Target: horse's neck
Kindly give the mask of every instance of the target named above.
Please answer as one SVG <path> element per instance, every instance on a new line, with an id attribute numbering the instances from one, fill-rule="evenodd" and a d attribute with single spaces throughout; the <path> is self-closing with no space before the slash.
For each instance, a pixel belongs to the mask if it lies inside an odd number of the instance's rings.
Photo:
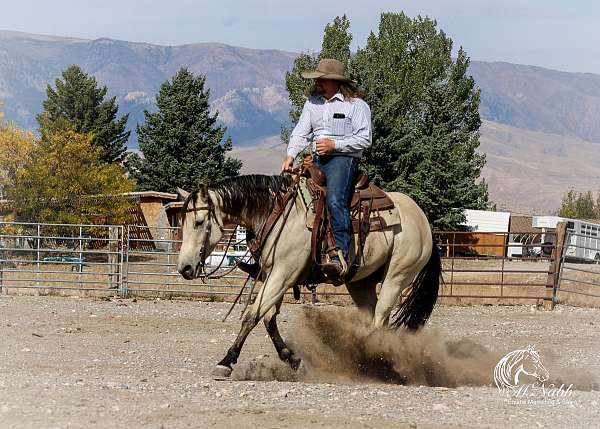
<path id="1" fill-rule="evenodd" d="M 250 229 L 256 231 L 260 226 L 259 220 L 255 219 L 251 219 L 246 216 L 246 211 L 242 206 L 234 213 L 226 212 L 223 207 L 223 203 L 220 197 L 215 194 L 211 196 L 215 206 L 215 211 L 223 225 L 230 225 L 232 224 L 241 226 L 247 229 Z"/>
<path id="2" fill-rule="evenodd" d="M 243 207 L 239 207 L 235 213 L 226 213 L 223 207 L 223 205 L 220 199 L 215 199 L 216 201 L 215 205 L 223 223 L 227 225 L 239 225 L 256 232 L 260 231 L 266 221 L 268 216 L 263 218 L 261 217 L 257 218 L 247 216 L 247 212 Z M 305 210 L 304 204 L 300 204 L 302 199 L 300 195 L 296 195 L 295 198 L 294 205 L 301 207 Z"/>

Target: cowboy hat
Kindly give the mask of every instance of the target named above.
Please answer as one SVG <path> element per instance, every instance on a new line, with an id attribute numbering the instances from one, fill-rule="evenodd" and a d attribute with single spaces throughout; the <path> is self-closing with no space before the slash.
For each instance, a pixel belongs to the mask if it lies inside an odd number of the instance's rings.
<path id="1" fill-rule="evenodd" d="M 353 85 L 356 83 L 345 76 L 345 67 L 343 63 L 335 59 L 321 59 L 318 64 L 316 70 L 306 70 L 301 73 L 301 76 L 306 79 L 318 79 L 316 78 L 335 80 L 345 82 Z"/>

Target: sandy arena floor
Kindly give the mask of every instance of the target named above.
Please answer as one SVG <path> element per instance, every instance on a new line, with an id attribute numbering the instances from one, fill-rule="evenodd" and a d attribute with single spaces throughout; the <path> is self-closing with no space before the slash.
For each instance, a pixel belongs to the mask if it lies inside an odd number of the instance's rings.
<path id="1" fill-rule="evenodd" d="M 310 357 L 302 374 L 293 373 L 279 361 L 261 323 L 249 337 L 231 381 L 214 381 L 209 374 L 232 342 L 239 328 L 238 309 L 224 324 L 220 321 L 230 304 L 187 301 L 99 299 L 0 295 L 0 428 L 133 428 L 250 427 L 273 428 L 302 427 L 442 427 L 600 427 L 600 310 L 561 306 L 549 313 L 532 306 L 499 307 L 483 306 L 466 307 L 438 306 L 427 328 L 418 336 L 386 335 L 364 338 L 364 328 L 348 307 L 286 305 L 278 321 L 284 336 L 291 339 L 300 353 Z M 540 401 L 529 404 L 507 403 L 492 383 L 492 371 L 499 357 L 530 344 L 535 344 L 552 380 L 573 385 L 574 393 L 557 404 Z M 385 354 L 406 385 L 383 383 L 386 372 L 377 368 L 376 353 Z M 367 368 L 357 374 L 357 362 Z"/>

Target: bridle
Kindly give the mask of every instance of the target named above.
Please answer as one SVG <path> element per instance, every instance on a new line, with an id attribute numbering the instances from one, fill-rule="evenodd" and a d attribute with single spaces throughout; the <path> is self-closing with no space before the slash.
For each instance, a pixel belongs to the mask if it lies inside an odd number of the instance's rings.
<path id="1" fill-rule="evenodd" d="M 207 205 L 199 206 L 195 206 L 195 198 L 193 198 L 193 208 L 189 208 L 183 211 L 186 214 L 192 212 L 194 213 L 194 222 L 197 223 L 197 212 L 206 210 L 207 212 L 205 231 L 205 238 L 203 243 L 199 252 L 200 264 L 200 273 L 208 276 L 214 273 L 219 268 L 223 261 L 219 265 L 217 268 L 207 275 L 205 272 L 205 261 L 208 255 L 206 255 L 206 250 L 208 247 L 208 241 L 210 240 L 212 229 L 212 218 L 214 218 L 221 233 L 224 233 L 224 228 L 217 220 L 214 209 L 214 205 L 209 194 L 207 197 L 208 202 Z"/>

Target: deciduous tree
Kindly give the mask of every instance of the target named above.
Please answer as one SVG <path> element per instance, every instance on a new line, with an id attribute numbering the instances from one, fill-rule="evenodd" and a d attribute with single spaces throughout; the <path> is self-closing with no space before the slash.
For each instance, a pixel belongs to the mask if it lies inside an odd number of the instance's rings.
<path id="1" fill-rule="evenodd" d="M 0 194 L 4 197 L 9 197 L 5 192 L 13 187 L 17 176 L 22 170 L 26 163 L 29 161 L 34 144 L 34 135 L 30 132 L 21 130 L 12 123 L 4 123 L 0 122 Z"/>
<path id="2" fill-rule="evenodd" d="M 588 219 L 586 220 L 600 219 L 600 191 L 595 201 L 592 191 L 578 192 L 572 189 L 566 193 L 561 202 L 561 205 L 557 212 L 557 215 L 563 217 L 577 219 Z"/>
<path id="3" fill-rule="evenodd" d="M 106 163 L 102 158 L 103 150 L 95 144 L 92 134 L 82 134 L 69 130 L 62 130 L 47 135 L 34 145 L 30 159 L 17 176 L 11 195 L 19 219 L 29 221 L 71 223 L 118 222 L 125 220 L 132 203 L 124 194 L 133 190 L 134 183 L 126 178 L 125 171 L 120 165 Z"/>

